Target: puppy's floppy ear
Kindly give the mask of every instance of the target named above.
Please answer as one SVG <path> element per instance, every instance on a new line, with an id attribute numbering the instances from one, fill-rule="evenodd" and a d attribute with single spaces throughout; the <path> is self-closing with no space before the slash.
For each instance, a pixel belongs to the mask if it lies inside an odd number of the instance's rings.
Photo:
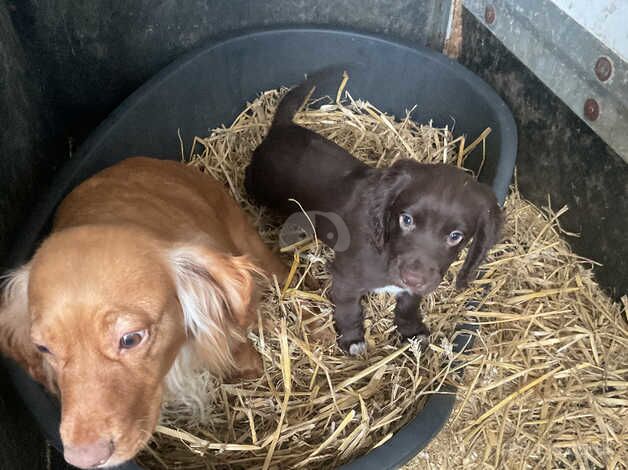
<path id="1" fill-rule="evenodd" d="M 400 160 L 389 168 L 377 171 L 369 182 L 369 186 L 374 186 L 368 208 L 369 212 L 371 235 L 372 242 L 379 252 L 382 250 L 388 238 L 388 229 L 390 218 L 390 207 L 404 187 L 409 183 L 412 178 L 405 168 L 405 161 Z"/>
<path id="2" fill-rule="evenodd" d="M 486 256 L 491 247 L 498 241 L 503 221 L 503 215 L 494 195 L 491 193 L 485 199 L 485 203 L 483 208 L 477 219 L 475 230 L 472 243 L 469 248 L 465 261 L 457 276 L 456 283 L 456 288 L 461 289 L 467 287 L 469 282 L 475 278 L 475 272 Z"/>
<path id="3" fill-rule="evenodd" d="M 225 376 L 231 373 L 235 367 L 233 352 L 237 346 L 246 340 L 245 333 L 246 327 L 255 319 L 256 287 L 254 276 L 259 272 L 258 268 L 245 258 L 226 255 L 204 246 L 181 246 L 171 250 L 168 255 L 177 294 L 182 310 L 187 333 L 193 340 L 196 351 L 206 364 L 214 373 Z"/>
<path id="4" fill-rule="evenodd" d="M 42 356 L 33 343 L 30 336 L 31 324 L 28 302 L 28 287 L 30 275 L 30 262 L 0 278 L 1 283 L 0 290 L 0 351 L 14 360 L 24 368 L 38 381 L 45 385 L 54 393 L 54 387 L 52 377 L 45 365 Z"/>

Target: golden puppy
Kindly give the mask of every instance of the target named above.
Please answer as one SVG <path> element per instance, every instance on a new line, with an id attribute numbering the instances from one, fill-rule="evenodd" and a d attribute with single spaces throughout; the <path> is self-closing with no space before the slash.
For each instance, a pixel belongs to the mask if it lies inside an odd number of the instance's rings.
<path id="1" fill-rule="evenodd" d="M 198 370 L 208 370 L 221 377 L 260 374 L 261 360 L 246 338 L 246 329 L 255 319 L 255 274 L 261 271 L 283 278 L 288 270 L 264 244 L 242 210 L 216 180 L 180 163 L 139 157 L 131 158 L 99 173 L 76 188 L 59 206 L 52 232 L 28 263 L 7 276 L 0 308 L 0 351 L 18 361 L 60 398 L 62 408 L 61 433 L 66 461 L 82 468 L 113 466 L 133 457 L 148 440 L 158 420 L 164 390 L 181 397 L 186 395 L 186 380 Z"/>

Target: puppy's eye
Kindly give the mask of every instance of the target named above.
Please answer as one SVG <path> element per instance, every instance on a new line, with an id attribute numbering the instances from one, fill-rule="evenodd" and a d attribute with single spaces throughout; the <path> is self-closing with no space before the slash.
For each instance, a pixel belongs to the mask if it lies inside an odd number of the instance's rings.
<path id="1" fill-rule="evenodd" d="M 448 235 L 447 242 L 448 245 L 453 246 L 457 245 L 463 240 L 464 236 L 464 235 L 461 231 L 455 230 Z"/>
<path id="2" fill-rule="evenodd" d="M 144 339 L 147 335 L 147 330 L 142 330 L 140 331 L 132 332 L 125 334 L 120 338 L 119 345 L 120 349 L 130 349 L 136 347 L 142 343 Z"/>
<path id="3" fill-rule="evenodd" d="M 50 354 L 50 350 L 45 346 L 38 344 L 35 345 L 37 349 L 40 353 L 46 354 Z"/>
<path id="4" fill-rule="evenodd" d="M 406 213 L 401 213 L 399 217 L 399 223 L 402 229 L 409 229 L 413 228 L 414 224 L 414 222 L 413 218 L 410 214 Z"/>

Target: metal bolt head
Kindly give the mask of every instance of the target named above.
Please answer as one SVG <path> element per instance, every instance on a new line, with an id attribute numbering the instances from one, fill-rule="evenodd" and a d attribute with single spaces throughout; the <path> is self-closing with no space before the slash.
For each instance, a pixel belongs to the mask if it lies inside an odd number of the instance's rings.
<path id="1" fill-rule="evenodd" d="M 598 119 L 599 115 L 599 105 L 596 100 L 592 98 L 588 98 L 584 104 L 584 116 L 590 121 L 594 121 Z"/>
<path id="2" fill-rule="evenodd" d="M 488 5 L 485 9 L 484 17 L 487 24 L 493 24 L 495 20 L 496 16 L 496 14 L 494 6 L 490 5 Z"/>
<path id="3" fill-rule="evenodd" d="M 594 70 L 597 77 L 600 81 L 604 82 L 608 80 L 611 76 L 613 71 L 613 65 L 609 58 L 604 56 L 600 56 L 596 62 Z"/>

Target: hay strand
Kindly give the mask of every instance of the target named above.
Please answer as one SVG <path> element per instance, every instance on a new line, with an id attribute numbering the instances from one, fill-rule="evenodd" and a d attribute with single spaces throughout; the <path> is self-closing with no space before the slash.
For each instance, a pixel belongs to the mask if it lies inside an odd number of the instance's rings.
<path id="1" fill-rule="evenodd" d="M 560 235 L 568 235 L 558 224 L 563 210 L 539 209 L 521 198 L 515 187 L 505 206 L 506 223 L 502 240 L 492 251 L 485 265 L 486 275 L 463 292 L 455 292 L 452 281 L 462 262 L 454 263 L 437 292 L 424 299 L 421 307 L 432 332 L 430 348 L 422 352 L 418 344 L 400 344 L 392 321 L 393 299 L 385 295 L 370 295 L 364 301 L 367 356 L 346 358 L 331 339 L 319 339 L 319 333 L 332 332 L 328 265 L 333 256 L 327 248 L 310 239 L 281 250 L 291 268 L 289 280 L 283 287 L 271 282 L 259 309 L 258 329 L 249 335 L 264 359 L 265 371 L 262 379 L 226 384 L 199 371 L 199 381 L 206 391 L 209 415 L 202 419 L 175 397 L 165 404 L 160 427 L 139 462 L 148 467 L 237 469 L 262 468 L 332 468 L 387 442 L 445 383 L 460 386 L 458 406 L 447 429 L 406 468 L 620 468 L 627 460 L 628 424 L 628 341 L 626 337 L 626 297 L 621 305 L 610 300 L 595 283 L 591 273 L 592 263 L 572 253 Z M 319 109 L 306 105 L 295 120 L 334 141 L 371 166 L 384 167 L 406 156 L 423 162 L 461 164 L 470 153 L 484 143 L 490 129 L 478 136 L 454 137 L 449 129 L 414 123 L 409 113 L 399 121 L 347 93 L 345 76 L 334 100 L 318 101 Z M 243 170 L 266 133 L 282 91 L 266 91 L 244 109 L 229 128 L 215 128 L 208 137 L 195 137 L 190 153 L 190 164 L 221 180 L 253 218 L 267 244 L 277 247 L 278 223 L 267 212 L 251 205 L 243 191 Z M 472 351 L 462 356 L 453 354 L 454 326 L 464 322 L 479 325 Z M 321 283 L 315 290 L 305 287 L 306 272 Z M 478 297 L 479 309 L 465 310 L 465 300 Z M 462 366 L 466 368 L 462 382 L 456 373 Z"/>

